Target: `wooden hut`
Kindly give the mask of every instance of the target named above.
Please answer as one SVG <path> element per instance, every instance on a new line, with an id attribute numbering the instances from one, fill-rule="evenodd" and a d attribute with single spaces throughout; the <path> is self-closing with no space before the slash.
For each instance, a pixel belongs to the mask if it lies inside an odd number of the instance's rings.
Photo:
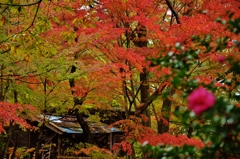
<path id="1" fill-rule="evenodd" d="M 34 148 L 36 148 L 36 145 L 39 145 L 40 158 L 44 159 L 47 158 L 57 158 L 61 159 L 67 156 L 70 157 L 70 154 L 68 154 L 67 149 L 75 144 L 79 143 L 84 141 L 83 132 L 75 116 L 71 115 L 62 116 L 50 115 L 41 115 L 35 117 L 35 120 L 30 122 L 32 126 L 39 127 L 39 130 L 32 131 L 28 130 L 24 131 L 16 125 L 14 127 L 12 133 L 10 142 L 9 147 L 15 147 L 27 149 L 31 149 L 32 151 L 31 155 L 24 156 L 24 159 L 28 159 L 33 158 L 34 154 Z M 101 148 L 107 149 L 111 151 L 113 145 L 120 142 L 123 135 L 122 131 L 115 127 L 109 127 L 109 124 L 113 123 L 124 118 L 124 113 L 115 111 L 108 111 L 90 110 L 92 115 L 99 111 L 100 117 L 104 116 L 105 121 L 97 122 L 93 122 L 88 119 L 88 116 L 85 116 L 85 120 L 87 121 L 92 134 L 97 145 Z M 7 140 L 4 136 L 0 141 L 4 142 Z M 11 155 L 11 151 L 7 152 Z"/>
<path id="2" fill-rule="evenodd" d="M 49 156 L 58 156 L 58 158 L 62 158 L 61 157 L 70 155 L 68 151 L 67 152 L 68 148 L 74 146 L 74 144 L 77 144 L 81 142 L 84 142 L 83 131 L 79 124 L 74 116 L 69 115 L 65 116 L 60 116 L 48 115 L 44 116 L 42 115 L 35 120 L 40 123 L 45 123 L 44 138 L 41 143 L 42 147 L 40 151 L 41 151 L 41 155 L 46 158 L 47 154 Z M 122 131 L 117 128 L 113 127 L 109 127 L 109 125 L 99 122 L 91 122 L 86 118 L 85 120 L 87 121 L 91 132 L 96 143 L 100 148 L 104 148 L 110 150 L 112 149 L 113 144 L 119 142 L 122 135 Z"/>

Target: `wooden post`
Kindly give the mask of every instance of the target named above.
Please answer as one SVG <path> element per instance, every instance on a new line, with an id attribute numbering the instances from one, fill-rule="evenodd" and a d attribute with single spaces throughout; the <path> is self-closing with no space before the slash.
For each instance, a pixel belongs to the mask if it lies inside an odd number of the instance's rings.
<path id="1" fill-rule="evenodd" d="M 111 131 L 109 138 L 110 138 L 110 142 L 109 140 L 110 144 L 110 150 L 112 153 L 113 140 L 113 135 Z"/>
<path id="2" fill-rule="evenodd" d="M 105 145 L 106 147 L 104 148 L 108 149 L 108 138 L 109 134 L 106 134 Z M 110 134 L 111 134 L 111 133 L 110 132 Z"/>
<path id="3" fill-rule="evenodd" d="M 60 156 L 61 154 L 61 141 L 59 133 L 58 136 L 58 144 L 57 155 Z"/>

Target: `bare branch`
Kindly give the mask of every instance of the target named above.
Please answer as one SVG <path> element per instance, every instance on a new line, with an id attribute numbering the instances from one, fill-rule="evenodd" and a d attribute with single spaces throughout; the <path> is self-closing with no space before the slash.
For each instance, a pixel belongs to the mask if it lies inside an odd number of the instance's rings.
<path id="1" fill-rule="evenodd" d="M 166 0 L 166 2 L 169 8 L 176 19 L 177 23 L 180 24 L 180 20 L 179 20 L 177 12 L 175 11 L 170 1 L 168 0 Z"/>
<path id="2" fill-rule="evenodd" d="M 29 27 L 24 30 L 23 31 L 23 32 L 28 30 L 29 29 L 33 26 L 38 13 L 40 6 L 42 0 L 38 1 L 37 5 L 38 3 L 37 7 L 34 17 L 31 24 L 29 25 L 31 26 L 27 26 Z"/>
<path id="3" fill-rule="evenodd" d="M 0 54 L 2 54 L 6 53 L 10 51 L 10 49 L 9 49 L 7 50 L 6 50 L 2 52 L 0 52 Z"/>
<path id="4" fill-rule="evenodd" d="M 7 41 L 8 40 L 16 35 L 29 30 L 34 24 L 35 21 L 40 7 L 40 5 L 42 1 L 43 0 L 39 0 L 38 2 L 32 3 L 33 6 L 33 4 L 36 5 L 37 3 L 37 8 L 32 21 L 31 23 L 26 29 L 22 30 L 15 34 L 11 36 L 9 36 L 9 37 L 2 41 L 0 41 L 0 44 Z M 32 6 L 30 4 L 28 5 L 24 5 L 27 6 Z M 0 5 L 5 5 L 1 3 L 0 3 Z M 14 6 L 13 4 L 12 6 Z M 16 4 L 15 6 L 17 6 Z"/>
<path id="5" fill-rule="evenodd" d="M 10 6 L 6 6 L 0 14 L 3 14 L 9 7 Z"/>
<path id="6" fill-rule="evenodd" d="M 137 116 L 143 113 L 152 102 L 158 97 L 161 92 L 162 94 L 163 89 L 167 86 L 167 83 L 163 83 L 157 90 L 156 89 L 144 104 L 143 102 L 143 106 L 142 104 L 135 112 L 136 117 Z"/>

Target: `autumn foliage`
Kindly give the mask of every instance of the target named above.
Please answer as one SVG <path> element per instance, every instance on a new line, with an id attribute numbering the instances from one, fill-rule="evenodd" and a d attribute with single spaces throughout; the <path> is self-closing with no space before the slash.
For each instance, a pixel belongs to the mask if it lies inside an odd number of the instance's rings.
<path id="1" fill-rule="evenodd" d="M 5 126 L 9 126 L 10 123 L 17 124 L 21 126 L 22 128 L 27 129 L 31 127 L 26 121 L 24 118 L 24 113 L 31 111 L 33 112 L 35 109 L 34 107 L 27 105 L 22 105 L 18 103 L 14 104 L 15 103 L 1 102 L 0 103 L 0 133 L 4 132 L 4 128 Z M 25 111 L 27 112 L 24 112 Z"/>
<path id="2" fill-rule="evenodd" d="M 132 154 L 133 144 L 135 141 L 140 143 L 144 145 L 161 146 L 165 147 L 167 146 L 171 146 L 176 147 L 174 146 L 181 147 L 185 145 L 192 146 L 193 146 L 200 149 L 201 148 L 205 147 L 205 143 L 199 139 L 193 138 L 189 138 L 185 135 L 174 135 L 167 133 L 159 134 L 155 131 L 153 130 L 148 127 L 143 126 L 141 123 L 142 122 L 141 118 L 130 117 L 131 120 L 122 120 L 117 122 L 112 125 L 115 126 L 119 126 L 124 132 L 124 141 L 114 145 L 113 150 L 116 152 L 120 151 L 118 150 L 122 150 L 125 152 L 129 155 L 131 155 Z"/>
<path id="3" fill-rule="evenodd" d="M 30 127 L 24 119 L 25 112 L 29 111 L 33 115 L 34 109 L 30 105 L 34 106 L 39 114 L 54 113 L 64 115 L 72 114 L 79 118 L 83 115 L 91 115 L 89 109 L 111 110 L 116 114 L 121 114 L 121 118 L 115 119 L 113 126 L 119 128 L 123 133 L 122 141 L 113 146 L 114 153 L 122 150 L 134 158 L 137 142 L 143 154 L 145 148 L 156 149 L 156 158 L 169 157 L 183 158 L 191 156 L 198 158 L 222 156 L 239 156 L 239 136 L 239 121 L 238 117 L 239 109 L 240 60 L 239 51 L 240 42 L 239 31 L 240 4 L 239 0 L 140 0 L 84 0 L 80 1 L 66 0 L 45 0 L 31 1 L 3 0 L 0 4 L 0 64 L 0 132 L 4 132 L 4 127 L 14 123 L 26 128 Z M 74 151 L 75 155 L 97 153 L 95 154 L 114 155 L 96 146 L 89 147 Z M 82 117 L 79 123 L 84 129 L 83 133 L 88 141 L 92 143 L 90 130 Z M 14 97 L 10 92 L 15 92 L 19 97 Z M 15 105 L 8 101 L 18 101 Z M 147 150 L 146 154 L 154 155 Z"/>
<path id="4" fill-rule="evenodd" d="M 168 133 L 164 133 L 162 134 L 149 134 L 147 137 L 147 135 L 140 140 L 139 142 L 141 142 L 143 144 L 149 144 L 155 146 L 177 146 L 181 147 L 185 145 L 197 147 L 195 148 L 202 148 L 206 145 L 200 140 L 195 138 L 189 138 L 185 135 L 173 135 Z"/>

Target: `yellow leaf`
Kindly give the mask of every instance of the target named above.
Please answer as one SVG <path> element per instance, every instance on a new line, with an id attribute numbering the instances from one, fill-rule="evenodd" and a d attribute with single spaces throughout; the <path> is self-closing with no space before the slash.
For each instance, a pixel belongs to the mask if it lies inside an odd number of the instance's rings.
<path id="1" fill-rule="evenodd" d="M 11 46 L 11 53 L 14 55 L 12 56 L 16 56 L 16 47 L 15 46 Z"/>

